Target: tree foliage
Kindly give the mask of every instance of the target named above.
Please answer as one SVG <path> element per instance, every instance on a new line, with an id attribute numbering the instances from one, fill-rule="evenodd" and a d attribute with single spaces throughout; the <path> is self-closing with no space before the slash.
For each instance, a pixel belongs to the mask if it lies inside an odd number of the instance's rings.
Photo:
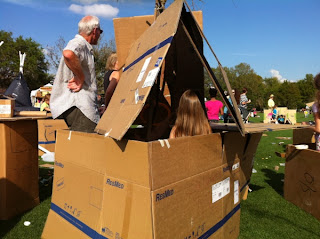
<path id="1" fill-rule="evenodd" d="M 17 37 L 16 39 L 12 37 L 12 33 L 10 32 L 0 31 L 0 39 L 5 42 L 0 48 L 0 87 L 5 89 L 8 87 L 15 77 L 17 77 L 19 73 L 19 63 L 20 65 L 19 51 L 26 53 L 26 57 L 23 68 L 24 78 L 27 82 L 30 89 L 35 89 L 49 82 L 52 79 L 48 73 L 48 64 L 46 60 L 43 52 L 43 48 L 38 43 L 34 41 L 30 38 L 25 39 L 21 36 Z"/>

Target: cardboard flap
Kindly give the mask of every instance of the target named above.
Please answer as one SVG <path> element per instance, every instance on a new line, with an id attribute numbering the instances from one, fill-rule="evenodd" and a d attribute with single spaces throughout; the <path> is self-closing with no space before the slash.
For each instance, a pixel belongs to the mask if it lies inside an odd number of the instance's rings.
<path id="1" fill-rule="evenodd" d="M 150 27 L 143 34 L 133 45 L 130 50 L 123 73 L 107 109 L 97 126 L 95 131 L 100 134 L 104 134 L 113 138 L 120 140 L 127 131 L 142 109 L 159 72 L 160 68 L 170 46 L 173 38 L 177 30 L 183 4 L 183 0 L 176 0 L 169 8 L 164 11 Z"/>

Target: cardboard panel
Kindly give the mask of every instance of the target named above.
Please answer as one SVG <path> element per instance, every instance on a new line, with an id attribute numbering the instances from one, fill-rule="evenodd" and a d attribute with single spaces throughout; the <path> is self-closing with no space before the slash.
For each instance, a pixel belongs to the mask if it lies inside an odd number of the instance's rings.
<path id="1" fill-rule="evenodd" d="M 154 190 L 177 181 L 179 181 L 189 177 L 222 165 L 222 146 L 220 134 L 210 134 L 210 135 L 187 137 L 183 137 L 160 142 L 158 141 L 150 142 L 150 168 L 153 180 L 152 181 L 152 189 Z M 200 156 L 202 160 L 198 160 Z"/>
<path id="2" fill-rule="evenodd" d="M 289 201 L 311 214 L 319 220 L 320 220 L 320 181 L 318 176 L 320 168 L 320 152 L 313 150 L 308 149 L 306 150 L 296 150 L 293 145 L 287 145 L 286 160 L 285 174 L 284 189 L 284 195 L 285 199 Z"/>
<path id="3" fill-rule="evenodd" d="M 154 20 L 154 15 L 146 15 L 144 16 L 127 17 L 121 18 L 117 18 L 113 19 L 114 30 L 115 32 L 115 40 L 116 44 L 118 61 L 120 66 L 124 65 L 130 49 L 134 42 L 153 24 Z M 203 18 L 202 11 L 192 11 L 194 16 L 201 29 L 203 28 Z"/>
<path id="4" fill-rule="evenodd" d="M 37 121 L 38 123 L 38 144 L 45 148 L 51 152 L 55 152 L 56 132 L 59 129 L 68 129 L 68 127 L 63 119 L 54 119 L 56 120 L 50 119 L 43 119 Z M 44 153 L 43 151 L 39 150 L 39 156 L 43 155 Z"/>
<path id="5" fill-rule="evenodd" d="M 159 189 L 152 193 L 154 224 L 154 232 L 155 238 L 216 238 L 237 238 L 239 231 L 239 220 L 234 221 L 234 215 L 240 209 L 237 205 L 233 207 L 231 211 L 225 214 L 223 205 L 229 201 L 229 196 L 233 197 L 233 193 L 231 193 L 233 181 L 229 177 L 225 178 L 223 174 L 223 165 L 216 168 Z M 228 237 L 224 237 L 225 225 L 229 221 L 233 226 L 233 230 L 228 232 Z M 217 199 L 219 193 L 223 194 L 220 199 Z"/>
<path id="6" fill-rule="evenodd" d="M 171 4 L 169 8 L 157 18 L 157 21 L 149 28 L 143 34 L 132 46 L 126 61 L 126 66 L 109 105 L 102 118 L 96 128 L 96 132 L 103 134 L 108 133 L 108 135 L 118 140 L 122 138 L 122 137 L 140 112 L 154 82 L 154 81 L 158 74 L 157 69 L 159 69 L 166 54 L 177 28 L 178 21 L 180 17 L 183 1 L 179 0 Z M 110 115 L 114 116 L 113 121 L 106 115 Z"/>
<path id="7" fill-rule="evenodd" d="M 130 141 L 124 140 L 120 141 L 116 141 L 110 138 L 95 134 L 90 134 L 78 132 L 74 132 L 63 130 L 59 130 L 57 135 L 56 158 L 56 165 L 62 159 L 79 166 L 86 167 L 97 172 L 105 174 L 106 173 L 110 176 L 124 179 L 131 182 L 148 187 L 150 187 L 148 154 L 148 147 L 147 143 L 136 141 Z"/>
<path id="8" fill-rule="evenodd" d="M 145 238 L 145 239 L 153 237 L 152 222 L 151 206 L 150 189 L 145 187 L 130 183 L 123 180 L 106 175 L 105 179 L 103 199 L 101 222 L 101 228 L 100 230 L 101 234 L 107 238 Z"/>
<path id="9" fill-rule="evenodd" d="M 314 132 L 313 128 L 309 127 L 311 128 L 294 129 L 293 132 L 293 144 L 310 144 L 315 143 L 315 139 Z"/>
<path id="10" fill-rule="evenodd" d="M 38 142 L 37 135 L 37 125 L 36 121 L 28 120 L 23 121 L 7 122 L 0 122 L 0 193 L 0 220 L 6 220 L 30 209 L 39 204 L 38 171 L 38 159 L 37 146 Z"/>

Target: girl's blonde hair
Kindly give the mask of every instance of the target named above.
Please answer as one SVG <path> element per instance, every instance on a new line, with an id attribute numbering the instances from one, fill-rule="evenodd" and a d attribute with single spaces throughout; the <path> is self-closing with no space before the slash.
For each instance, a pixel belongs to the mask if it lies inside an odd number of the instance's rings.
<path id="1" fill-rule="evenodd" d="M 177 118 L 175 124 L 175 131 L 174 133 L 175 137 L 191 136 L 196 135 L 202 135 L 209 134 L 212 132 L 204 111 L 197 95 L 194 91 L 190 90 L 186 90 L 183 94 L 180 99 L 177 115 Z"/>
<path id="2" fill-rule="evenodd" d="M 106 64 L 106 70 L 112 70 L 114 67 L 117 61 L 117 55 L 116 53 L 112 53 L 108 58 Z M 117 68 L 116 70 L 118 70 Z"/>
<path id="3" fill-rule="evenodd" d="M 315 87 L 317 90 L 316 94 L 316 98 L 315 102 L 318 110 L 319 115 L 320 114 L 319 109 L 320 111 L 320 73 L 318 73 L 314 78 L 314 83 Z"/>
<path id="4" fill-rule="evenodd" d="M 43 99 L 43 101 L 47 101 L 46 100 L 50 101 L 51 94 L 46 94 Z"/>

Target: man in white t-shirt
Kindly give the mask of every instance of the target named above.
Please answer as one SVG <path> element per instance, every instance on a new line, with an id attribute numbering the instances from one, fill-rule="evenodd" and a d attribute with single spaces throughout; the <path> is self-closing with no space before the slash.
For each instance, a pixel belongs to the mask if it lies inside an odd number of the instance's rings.
<path id="1" fill-rule="evenodd" d="M 275 105 L 274 99 L 273 101 L 274 96 L 275 95 L 271 94 L 268 101 L 268 105 L 269 109 L 273 109 L 273 108 Z"/>

